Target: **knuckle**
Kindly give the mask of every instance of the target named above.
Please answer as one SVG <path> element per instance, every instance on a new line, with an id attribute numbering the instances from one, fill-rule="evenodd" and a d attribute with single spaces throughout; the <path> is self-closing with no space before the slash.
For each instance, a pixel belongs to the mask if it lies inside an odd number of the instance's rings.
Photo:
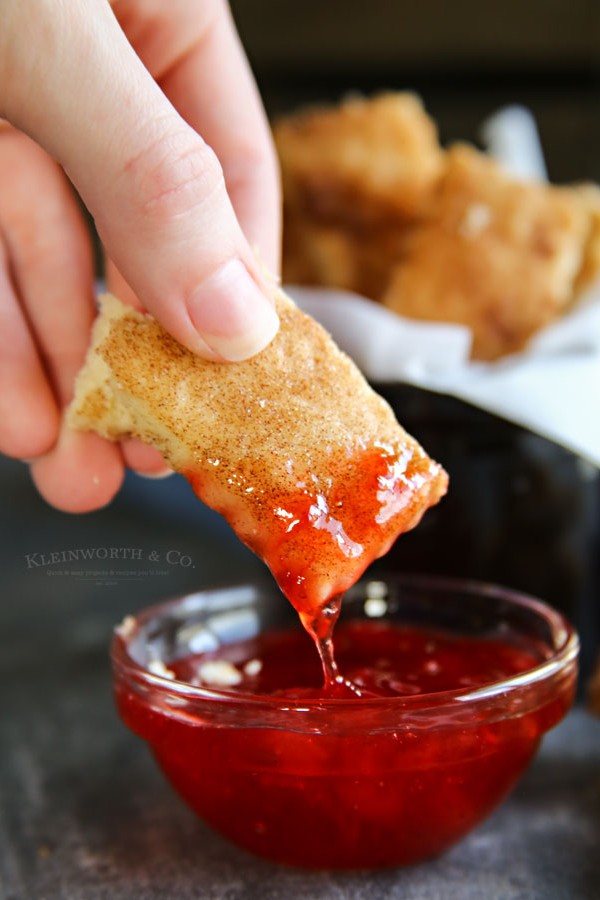
<path id="1" fill-rule="evenodd" d="M 224 187 L 223 172 L 215 154 L 199 137 L 178 133 L 163 136 L 146 148 L 126 165 L 126 174 L 130 180 L 130 189 L 133 200 L 141 213 L 155 220 L 164 221 L 185 213 L 201 204 Z"/>

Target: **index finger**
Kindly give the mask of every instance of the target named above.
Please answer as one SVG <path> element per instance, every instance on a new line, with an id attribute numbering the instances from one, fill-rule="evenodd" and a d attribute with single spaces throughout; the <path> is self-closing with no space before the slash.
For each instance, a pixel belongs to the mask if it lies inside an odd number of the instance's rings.
<path id="1" fill-rule="evenodd" d="M 183 0 L 154 4 L 151 14 L 146 0 L 113 0 L 113 10 L 133 47 L 178 111 L 214 150 L 223 168 L 229 196 L 246 237 L 272 271 L 279 272 L 280 259 L 281 207 L 278 168 L 270 130 L 255 82 L 239 39 L 227 4 L 222 0 L 207 0 L 195 3 Z"/>

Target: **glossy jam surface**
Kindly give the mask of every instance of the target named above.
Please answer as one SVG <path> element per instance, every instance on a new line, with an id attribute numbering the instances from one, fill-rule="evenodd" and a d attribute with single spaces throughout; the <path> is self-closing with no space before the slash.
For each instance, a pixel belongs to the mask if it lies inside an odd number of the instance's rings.
<path id="1" fill-rule="evenodd" d="M 205 475 L 190 470 L 186 475 L 197 495 L 225 517 L 242 540 L 267 564 L 284 594 L 297 610 L 304 626 L 310 633 L 317 634 L 322 624 L 322 612 L 356 581 L 372 561 L 385 553 L 400 534 L 415 527 L 428 507 L 438 502 L 446 490 L 447 477 L 439 465 L 428 458 L 418 446 L 407 444 L 399 449 L 383 445 L 340 453 L 327 458 L 327 477 L 317 475 L 308 462 L 279 461 L 281 487 L 274 490 L 272 477 L 263 478 L 250 467 L 247 472 L 242 465 L 228 477 L 226 493 L 215 492 Z"/>
<path id="2" fill-rule="evenodd" d="M 354 686 L 356 696 L 367 698 L 412 696 L 481 686 L 533 668 L 543 660 L 543 655 L 504 641 L 453 636 L 440 631 L 393 624 L 375 620 L 355 620 L 339 623 L 335 631 L 335 660 L 343 681 Z M 203 680 L 204 669 L 210 678 L 210 667 L 205 664 L 216 659 L 232 664 L 240 680 L 224 689 L 247 696 L 252 695 L 281 696 L 291 698 L 329 699 L 340 695 L 335 682 L 324 682 L 322 669 L 312 641 L 305 632 L 295 630 L 267 633 L 258 638 L 225 646 L 217 652 L 186 657 L 169 666 L 178 681 L 210 687 L 210 681 Z"/>
<path id="3" fill-rule="evenodd" d="M 252 641 L 226 646 L 216 655 L 191 656 L 167 665 L 178 677 L 190 683 L 203 683 L 204 664 L 217 660 L 241 674 L 237 684 L 225 688 L 232 702 L 222 701 L 217 718 L 212 714 L 216 701 L 209 701 L 192 717 L 161 707 L 160 700 L 117 686 L 117 703 L 126 724 L 149 742 L 162 769 L 179 793 L 208 823 L 245 848 L 275 860 L 302 866 L 348 868 L 406 864 L 437 854 L 469 831 L 505 797 L 533 756 L 543 733 L 561 719 L 572 700 L 573 678 L 528 711 L 495 718 L 488 710 L 455 701 L 452 716 L 431 706 L 432 695 L 451 689 L 470 689 L 527 670 L 544 659 L 544 651 L 507 635 L 501 640 L 476 639 L 378 621 L 360 620 L 339 623 L 336 633 L 336 655 L 343 675 L 364 698 L 335 707 L 351 711 L 351 724 L 337 725 L 335 709 L 324 720 L 320 704 L 335 695 L 335 685 L 323 688 L 319 660 L 306 633 L 270 632 Z M 251 727 L 235 713 L 235 699 L 250 697 L 269 704 L 268 714 Z M 386 712 L 386 725 L 382 726 L 377 710 Z"/>

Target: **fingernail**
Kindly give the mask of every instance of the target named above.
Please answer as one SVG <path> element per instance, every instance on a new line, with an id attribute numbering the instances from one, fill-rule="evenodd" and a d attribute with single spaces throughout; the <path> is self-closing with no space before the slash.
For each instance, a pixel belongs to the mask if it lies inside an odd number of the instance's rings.
<path id="1" fill-rule="evenodd" d="M 189 302 L 188 309 L 192 323 L 205 343 L 224 360 L 233 362 L 245 360 L 257 353 L 269 344 L 279 329 L 279 320 L 273 306 L 261 291 L 243 263 L 234 259 L 225 264 L 196 289 Z"/>
<path id="2" fill-rule="evenodd" d="M 169 468 L 155 472 L 142 472 L 136 470 L 135 474 L 142 478 L 150 480 L 161 480 L 169 477 L 175 474 L 173 470 Z"/>

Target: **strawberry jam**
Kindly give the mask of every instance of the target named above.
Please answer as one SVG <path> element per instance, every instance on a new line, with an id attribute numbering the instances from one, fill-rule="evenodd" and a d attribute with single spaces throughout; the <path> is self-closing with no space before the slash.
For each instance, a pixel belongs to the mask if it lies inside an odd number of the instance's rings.
<path id="1" fill-rule="evenodd" d="M 486 687 L 532 669 L 553 655 L 550 645 L 502 627 L 500 637 L 469 637 L 446 630 L 364 618 L 339 622 L 335 635 L 337 663 L 345 678 L 323 683 L 322 671 L 310 637 L 299 629 L 266 631 L 246 640 L 223 644 L 218 650 L 167 660 L 171 680 L 160 687 L 117 684 L 117 703 L 125 723 L 149 742 L 158 762 L 175 789 L 208 823 L 245 848 L 275 860 L 302 866 L 349 868 L 407 864 L 437 854 L 465 834 L 505 797 L 533 756 L 543 734 L 563 717 L 573 697 L 574 668 L 532 685 L 485 691 Z M 212 682 L 219 665 L 225 667 L 226 685 Z M 194 701 L 177 694 L 180 681 L 185 690 L 200 694 Z"/>
<path id="2" fill-rule="evenodd" d="M 227 481 L 227 490 L 220 489 L 202 474 L 189 470 L 186 475 L 197 495 L 226 518 L 237 534 L 269 567 L 283 593 L 296 609 L 305 628 L 315 637 L 326 639 L 339 609 L 339 596 L 354 584 L 373 560 L 385 554 L 398 536 L 416 526 L 427 509 L 439 501 L 446 491 L 448 477 L 439 464 L 432 461 L 417 444 L 408 443 L 394 447 L 379 443 L 369 448 L 355 447 L 327 457 L 327 477 L 316 475 L 309 460 L 272 460 L 277 479 L 271 474 L 267 480 L 254 470 L 252 460 L 238 460 L 233 468 L 220 461 L 215 471 Z"/>
<path id="3" fill-rule="evenodd" d="M 474 640 L 428 629 L 403 626 L 375 620 L 359 620 L 339 623 L 335 637 L 336 661 L 346 680 L 354 685 L 356 696 L 365 698 L 412 696 L 479 687 L 531 669 L 543 660 L 543 655 L 496 640 Z M 327 700 L 336 695 L 335 683 L 323 682 L 323 673 L 310 639 L 299 629 L 268 633 L 248 641 L 231 644 L 216 652 L 189 656 L 179 660 L 170 667 L 178 681 L 211 687 L 211 682 L 202 678 L 203 666 L 210 676 L 211 667 L 205 665 L 213 660 L 230 663 L 240 675 L 239 682 L 227 686 L 227 690 L 245 695 L 263 695 Z"/>
<path id="4" fill-rule="evenodd" d="M 283 593 L 298 612 L 301 623 L 314 640 L 321 658 L 327 691 L 339 697 L 356 695 L 353 683 L 341 674 L 334 657 L 333 630 L 339 615 L 343 592 L 353 585 L 371 562 L 386 552 L 399 534 L 415 527 L 428 507 L 437 502 L 446 491 L 447 477 L 441 466 L 431 460 L 416 443 L 395 447 L 377 443 L 369 449 L 361 448 L 329 458 L 326 479 L 318 478 L 305 460 L 301 465 L 288 458 L 279 473 L 283 478 L 281 491 L 265 487 L 245 471 L 241 462 L 228 476 L 229 488 L 223 497 L 198 474 L 190 470 L 186 476 L 199 496 L 224 515 L 239 536 L 266 562 Z M 236 503 L 235 494 L 242 491 L 244 504 Z"/>

